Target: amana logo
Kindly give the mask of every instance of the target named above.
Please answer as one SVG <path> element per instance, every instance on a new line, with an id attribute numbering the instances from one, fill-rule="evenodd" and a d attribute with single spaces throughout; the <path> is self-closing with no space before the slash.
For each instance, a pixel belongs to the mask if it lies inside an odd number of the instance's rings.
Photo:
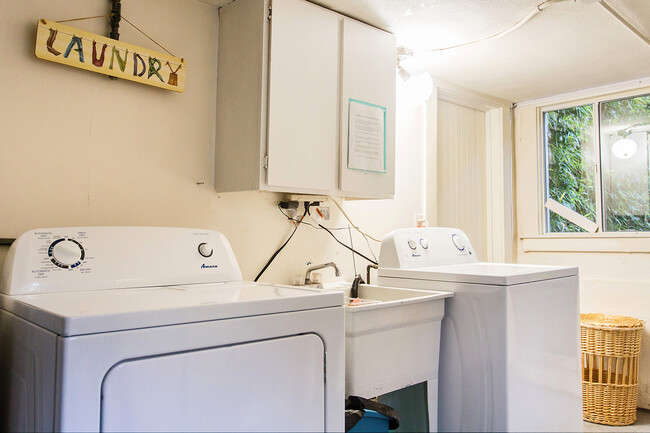
<path id="1" fill-rule="evenodd" d="M 203 269 L 212 268 L 218 268 L 218 265 L 210 265 L 202 264 L 201 268 Z"/>

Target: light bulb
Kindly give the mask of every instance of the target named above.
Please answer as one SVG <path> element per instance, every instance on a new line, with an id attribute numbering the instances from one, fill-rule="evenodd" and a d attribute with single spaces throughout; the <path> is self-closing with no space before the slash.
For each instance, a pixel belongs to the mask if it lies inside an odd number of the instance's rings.
<path id="1" fill-rule="evenodd" d="M 633 140 L 629 138 L 622 138 L 617 141 L 612 145 L 611 150 L 614 155 L 615 156 L 620 159 L 628 159 L 635 155 L 637 148 L 637 143 Z"/>
<path id="2" fill-rule="evenodd" d="M 431 95 L 433 90 L 433 81 L 431 77 L 428 73 L 424 72 L 410 77 L 410 78 L 406 83 L 406 93 L 409 103 L 416 106 L 427 102 Z"/>
<path id="3" fill-rule="evenodd" d="M 411 77 L 411 73 L 400 65 L 398 65 L 398 74 L 400 78 L 401 78 L 403 82 L 407 82 Z"/>

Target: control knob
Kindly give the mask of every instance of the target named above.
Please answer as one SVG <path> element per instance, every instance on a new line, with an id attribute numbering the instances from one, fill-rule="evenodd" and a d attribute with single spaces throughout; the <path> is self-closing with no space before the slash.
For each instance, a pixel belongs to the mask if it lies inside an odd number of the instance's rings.
<path id="1" fill-rule="evenodd" d="M 410 249 L 415 250 L 417 248 L 417 244 L 413 239 L 409 239 L 408 241 L 408 245 Z"/>
<path id="2" fill-rule="evenodd" d="M 457 249 L 460 251 L 464 251 L 466 247 L 465 241 L 458 235 L 456 234 L 452 234 L 452 241 Z"/>
<path id="3" fill-rule="evenodd" d="M 207 243 L 202 243 L 198 245 L 198 250 L 201 256 L 206 257 L 211 257 L 213 253 L 213 248 Z"/>
<path id="4" fill-rule="evenodd" d="M 85 252 L 83 247 L 80 243 L 73 239 L 67 238 L 62 238 L 53 242 L 48 249 L 48 255 L 53 264 L 64 269 L 77 267 L 85 257 Z"/>

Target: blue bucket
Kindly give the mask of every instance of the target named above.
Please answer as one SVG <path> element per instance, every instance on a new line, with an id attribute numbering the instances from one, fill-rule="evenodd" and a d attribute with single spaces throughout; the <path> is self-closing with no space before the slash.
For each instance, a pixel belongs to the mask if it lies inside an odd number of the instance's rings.
<path id="1" fill-rule="evenodd" d="M 359 433 L 372 432 L 389 432 L 389 422 L 390 418 L 375 411 L 367 409 L 364 410 L 364 415 L 358 422 L 348 433 L 354 433 L 361 432 Z"/>

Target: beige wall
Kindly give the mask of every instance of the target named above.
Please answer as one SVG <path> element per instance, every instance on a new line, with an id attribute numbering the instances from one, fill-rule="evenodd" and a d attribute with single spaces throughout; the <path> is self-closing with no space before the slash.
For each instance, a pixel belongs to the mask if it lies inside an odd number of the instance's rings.
<path id="1" fill-rule="evenodd" d="M 138 225 L 196 227 L 220 230 L 229 238 L 246 279 L 252 279 L 293 228 L 276 208 L 280 195 L 256 192 L 217 194 L 213 188 L 218 14 L 216 8 L 194 0 L 143 0 L 123 2 L 123 15 L 176 55 L 185 58 L 188 66 L 186 91 L 180 94 L 121 80 L 111 81 L 105 76 L 37 59 L 34 55 L 36 21 L 40 18 L 58 20 L 106 14 L 110 4 L 104 0 L 31 0 L 27 2 L 0 0 L 0 48 L 4 61 L 0 71 L 0 237 L 15 237 L 26 230 L 41 227 L 99 225 Z M 378 238 L 394 228 L 413 225 L 413 214 L 423 212 L 424 108 L 398 104 L 396 200 L 346 202 L 344 206 L 357 225 Z M 320 263 L 335 260 L 348 280 L 354 276 L 350 253 L 335 243 L 325 232 L 303 226 L 262 279 L 282 283 L 290 282 L 293 273 L 304 270 L 307 262 Z M 123 21 L 120 28 L 121 40 L 159 51 L 157 47 Z M 101 34 L 109 32 L 104 19 L 68 23 L 82 29 Z M 333 205 L 331 226 L 347 225 Z M 354 233 L 354 245 L 367 255 L 367 243 Z M 339 238 L 348 242 L 348 231 L 337 231 Z M 358 272 L 365 272 L 366 263 L 358 259 Z M 0 246 L 0 263 L 8 250 Z M 330 271 L 325 271 L 324 279 L 331 279 Z M 375 255 L 380 247 L 373 243 Z"/>
<path id="2" fill-rule="evenodd" d="M 626 235 L 604 234 L 567 236 L 561 235 L 555 237 L 543 236 L 542 204 L 543 200 L 541 152 L 538 143 L 539 132 L 537 122 L 540 103 L 518 107 L 515 111 L 516 216 L 517 222 L 517 263 L 579 266 L 580 281 L 581 313 L 593 312 L 633 316 L 650 323 L 650 235 Z M 650 409 L 650 333 L 646 327 L 643 337 L 640 369 L 638 406 Z"/>

